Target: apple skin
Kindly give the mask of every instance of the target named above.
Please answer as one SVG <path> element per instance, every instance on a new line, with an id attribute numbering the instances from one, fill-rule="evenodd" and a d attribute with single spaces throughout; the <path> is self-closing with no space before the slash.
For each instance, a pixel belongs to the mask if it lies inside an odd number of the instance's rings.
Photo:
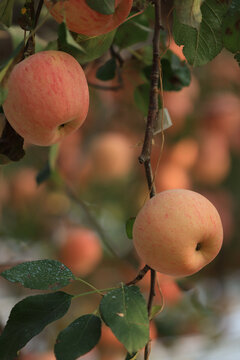
<path id="1" fill-rule="evenodd" d="M 75 275 L 80 276 L 86 276 L 92 272 L 100 262 L 102 258 L 102 249 L 100 241 L 96 234 L 91 230 L 86 228 L 78 227 L 75 227 L 68 229 L 65 235 L 65 241 L 61 247 L 59 256 L 61 262 L 67 266 Z"/>
<path id="2" fill-rule="evenodd" d="M 28 142 L 37 145 L 44 146 L 48 146 L 59 141 L 68 134 L 78 129 L 82 124 L 87 116 L 89 105 L 89 91 L 85 75 L 83 70 L 77 61 L 70 55 L 64 52 L 58 51 L 44 51 L 35 54 L 27 58 L 14 67 L 7 82 L 8 95 L 3 105 L 5 115 L 12 127 Z"/>
<path id="3" fill-rule="evenodd" d="M 46 6 L 49 10 L 51 14 L 57 22 L 61 23 L 64 18 L 64 11 L 65 13 L 66 23 L 69 30 L 81 34 L 89 36 L 95 36 L 107 33 L 118 27 L 126 19 L 129 14 L 132 7 L 133 0 L 115 0 L 115 10 L 114 14 L 106 15 L 99 13 L 91 8 L 87 5 L 86 0 L 70 0 L 60 1 L 56 2 L 52 0 L 44 0 Z"/>
<path id="4" fill-rule="evenodd" d="M 216 209 L 208 199 L 201 195 L 190 190 L 176 189 L 163 191 L 147 201 L 137 216 L 133 228 L 133 239 L 136 250 L 142 261 L 158 272 L 174 276 L 188 276 L 197 272 L 214 259 L 220 250 L 223 242 L 223 230 L 220 217 Z"/>

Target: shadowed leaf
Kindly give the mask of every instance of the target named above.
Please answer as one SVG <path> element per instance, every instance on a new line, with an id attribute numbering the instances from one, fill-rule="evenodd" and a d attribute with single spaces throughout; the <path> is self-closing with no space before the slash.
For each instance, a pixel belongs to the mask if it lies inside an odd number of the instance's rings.
<path id="1" fill-rule="evenodd" d="M 17 356 L 17 352 L 27 344 L 32 338 L 38 334 L 49 324 L 65 315 L 71 303 L 72 296 L 63 292 L 58 292 L 49 294 L 31 296 L 26 298 L 15 305 L 11 311 L 8 321 L 0 337 L 0 356 L 1 360 L 13 360 Z"/>

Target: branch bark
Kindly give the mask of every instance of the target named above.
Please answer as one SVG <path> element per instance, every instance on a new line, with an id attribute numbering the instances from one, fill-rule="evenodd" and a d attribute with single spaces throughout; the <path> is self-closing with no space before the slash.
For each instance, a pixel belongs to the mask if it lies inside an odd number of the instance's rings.
<path id="1" fill-rule="evenodd" d="M 141 154 L 139 157 L 139 162 L 144 165 L 150 196 L 151 197 L 155 196 L 156 193 L 153 178 L 151 163 L 151 157 L 152 141 L 154 133 L 154 125 L 158 112 L 159 105 L 158 104 L 160 71 L 159 67 L 160 51 L 160 34 L 161 26 L 160 22 L 161 4 L 161 0 L 154 0 L 155 12 L 155 22 L 153 40 L 153 60 L 151 74 L 151 82 L 149 104 L 146 129 L 145 132 L 145 136 Z M 155 294 L 155 288 L 156 272 L 151 268 L 151 282 L 148 301 L 148 314 L 150 318 L 153 301 Z M 144 360 L 148 360 L 150 353 L 150 340 L 145 347 L 144 356 Z"/>

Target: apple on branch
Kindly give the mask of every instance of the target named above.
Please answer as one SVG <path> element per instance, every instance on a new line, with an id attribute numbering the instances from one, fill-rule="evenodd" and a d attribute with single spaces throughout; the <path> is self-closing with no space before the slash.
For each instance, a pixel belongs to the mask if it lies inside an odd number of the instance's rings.
<path id="1" fill-rule="evenodd" d="M 65 52 L 57 51 L 42 51 L 27 58 L 15 66 L 9 77 L 7 84 L 8 94 L 3 106 L 4 112 L 7 119 L 16 132 L 22 136 L 28 142 L 37 145 L 48 146 L 59 141 L 68 134 L 78 129 L 82 124 L 87 116 L 89 105 L 89 93 L 88 86 L 84 72 L 82 68 L 75 58 Z"/>
<path id="2" fill-rule="evenodd" d="M 174 276 L 186 276 L 191 275 L 197 272 L 213 260 L 221 249 L 223 238 L 223 231 L 221 219 L 216 209 L 210 201 L 200 194 L 193 191 L 181 189 L 174 189 L 161 192 L 147 201 L 137 216 L 133 228 L 133 239 L 136 250 L 142 261 L 158 272 Z"/>
<path id="3" fill-rule="evenodd" d="M 115 0 L 115 10 L 113 14 L 103 14 L 96 11 L 88 5 L 86 0 L 62 0 L 58 1 L 50 0 L 44 0 L 46 6 L 49 10 L 51 14 L 57 22 L 61 23 L 65 18 L 68 29 L 76 33 L 77 33 L 89 36 L 96 36 L 107 33 L 113 30 L 123 23 L 129 14 L 133 4 L 133 0 Z"/>

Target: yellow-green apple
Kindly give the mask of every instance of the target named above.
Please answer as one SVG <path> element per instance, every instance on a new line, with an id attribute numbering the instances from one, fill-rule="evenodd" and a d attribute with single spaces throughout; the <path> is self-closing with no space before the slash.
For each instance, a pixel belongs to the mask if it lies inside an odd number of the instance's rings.
<path id="1" fill-rule="evenodd" d="M 138 214 L 133 227 L 133 239 L 136 250 L 142 261 L 155 270 L 162 273 L 175 276 L 186 276 L 194 274 L 214 259 L 220 250 L 223 239 L 223 230 L 220 217 L 216 209 L 208 199 L 198 193 L 189 190 L 179 189 L 163 191 L 147 201 Z"/>
<path id="2" fill-rule="evenodd" d="M 9 77 L 7 84 L 8 94 L 3 106 L 4 111 L 7 118 L 12 127 L 28 142 L 37 145 L 48 146 L 59 141 L 67 135 L 80 127 L 84 121 L 87 115 L 89 104 L 89 93 L 86 78 L 83 69 L 75 59 L 70 55 L 64 52 L 58 51 L 43 51 L 30 56 L 15 66 Z"/>
<path id="3" fill-rule="evenodd" d="M 60 250 L 60 259 L 75 275 L 80 276 L 85 276 L 92 272 L 102 259 L 102 248 L 98 236 L 91 230 L 86 228 L 78 227 L 74 227 L 69 229 L 68 229 L 65 235 L 65 241 L 62 246 Z"/>
<path id="4" fill-rule="evenodd" d="M 48 0 L 44 0 L 45 4 L 56 21 L 60 23 L 65 19 L 67 26 L 71 31 L 89 36 L 95 36 L 107 33 L 116 28 L 122 23 L 128 16 L 132 6 L 133 0 L 115 0 L 115 13 L 107 15 L 102 14 L 89 7 L 86 0 L 64 0 L 60 1 Z"/>

